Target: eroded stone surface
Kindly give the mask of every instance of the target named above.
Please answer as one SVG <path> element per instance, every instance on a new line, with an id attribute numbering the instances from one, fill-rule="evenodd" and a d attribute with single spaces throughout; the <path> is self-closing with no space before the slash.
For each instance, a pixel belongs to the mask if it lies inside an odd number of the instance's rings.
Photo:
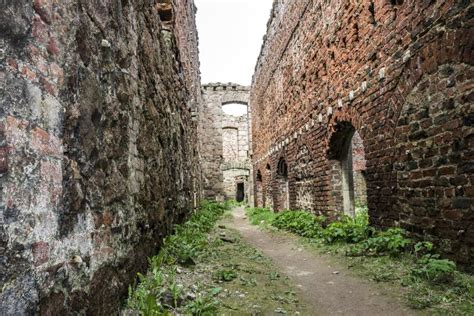
<path id="1" fill-rule="evenodd" d="M 251 172 L 250 157 L 251 113 L 238 116 L 226 114 L 223 110 L 223 105 L 235 103 L 248 106 L 249 98 L 249 88 L 231 83 L 225 84 L 217 83 L 203 85 L 203 93 L 204 105 L 201 111 L 199 133 L 203 178 L 204 197 L 215 199 L 237 199 L 237 184 L 241 183 L 244 187 L 246 201 L 252 199 L 251 180 L 249 176 Z"/>
<path id="2" fill-rule="evenodd" d="M 147 269 L 147 256 L 155 254 L 164 236 L 170 232 L 173 224 L 183 219 L 199 198 L 199 169 L 196 124 L 192 117 L 200 106 L 201 94 L 194 2 L 189 0 L 169 1 L 42 1 L 4 1 L 0 3 L 0 246 L 1 253 L 0 268 L 0 314 L 16 315 L 31 314 L 62 315 L 83 313 L 108 315 L 117 313 L 137 272 Z"/>

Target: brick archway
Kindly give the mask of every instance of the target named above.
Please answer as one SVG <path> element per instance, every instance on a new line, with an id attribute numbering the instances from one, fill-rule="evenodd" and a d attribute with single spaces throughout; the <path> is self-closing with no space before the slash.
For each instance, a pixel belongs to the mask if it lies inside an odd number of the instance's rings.
<path id="1" fill-rule="evenodd" d="M 355 216 L 357 210 L 366 206 L 367 202 L 367 187 L 365 177 L 365 153 L 362 139 L 355 127 L 348 121 L 339 121 L 335 126 L 328 145 L 327 155 L 330 173 L 329 186 L 332 190 L 331 195 L 336 210 L 350 216 Z"/>
<path id="2" fill-rule="evenodd" d="M 257 170 L 256 174 L 255 187 L 256 185 L 255 194 L 255 206 L 258 207 L 263 207 L 264 205 L 264 198 L 263 181 L 263 177 L 261 171 L 259 170 L 261 169 Z"/>
<path id="3" fill-rule="evenodd" d="M 276 201 L 275 210 L 283 210 L 291 208 L 290 207 L 289 185 L 288 172 L 288 166 L 285 158 L 281 157 L 278 162 L 276 170 L 276 187 L 275 191 L 276 195 Z"/>

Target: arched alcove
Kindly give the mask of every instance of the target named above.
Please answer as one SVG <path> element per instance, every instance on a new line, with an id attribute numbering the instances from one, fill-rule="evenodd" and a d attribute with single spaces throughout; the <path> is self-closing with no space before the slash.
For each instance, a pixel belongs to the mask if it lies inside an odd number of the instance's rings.
<path id="1" fill-rule="evenodd" d="M 244 201 L 245 197 L 245 186 L 244 182 L 237 182 L 236 185 L 236 200 L 237 202 L 241 202 Z"/>
<path id="2" fill-rule="evenodd" d="M 238 128 L 232 127 L 227 127 L 227 126 L 222 129 L 222 145 L 223 152 L 222 157 L 223 155 L 224 162 L 231 162 L 238 161 L 239 155 L 239 141 Z"/>
<path id="3" fill-rule="evenodd" d="M 277 167 L 277 184 L 278 202 L 277 209 L 282 210 L 289 209 L 289 191 L 288 170 L 288 166 L 284 158 L 280 158 Z"/>
<path id="4" fill-rule="evenodd" d="M 273 209 L 274 202 L 273 204 L 272 175 L 271 168 L 270 164 L 267 164 L 265 170 L 265 175 L 264 196 L 264 207 L 266 207 L 272 209 Z"/>
<path id="5" fill-rule="evenodd" d="M 336 210 L 343 211 L 345 215 L 354 216 L 358 210 L 366 207 L 367 203 L 367 193 L 365 175 L 366 165 L 364 148 L 362 138 L 350 122 L 339 122 L 330 140 L 330 146 L 328 156 L 332 172 L 331 177 L 332 195 Z"/>
<path id="6" fill-rule="evenodd" d="M 257 170 L 256 174 L 255 183 L 256 190 L 255 191 L 255 206 L 258 207 L 262 207 L 264 206 L 263 195 L 263 179 L 262 174 L 260 170 Z"/>

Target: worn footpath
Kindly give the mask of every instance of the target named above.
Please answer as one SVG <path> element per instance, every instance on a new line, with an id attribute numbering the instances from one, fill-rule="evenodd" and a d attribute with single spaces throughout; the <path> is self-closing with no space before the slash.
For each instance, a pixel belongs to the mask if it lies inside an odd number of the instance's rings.
<path id="1" fill-rule="evenodd" d="M 311 309 L 313 315 L 414 315 L 415 311 L 409 309 L 398 299 L 367 281 L 354 276 L 345 268 L 320 255 L 308 251 L 298 246 L 295 239 L 286 236 L 276 235 L 263 231 L 249 223 L 246 218 L 243 207 L 234 208 L 234 218 L 225 224 L 239 232 L 244 240 L 259 250 L 273 261 L 281 273 L 289 277 L 299 288 L 299 296 Z"/>

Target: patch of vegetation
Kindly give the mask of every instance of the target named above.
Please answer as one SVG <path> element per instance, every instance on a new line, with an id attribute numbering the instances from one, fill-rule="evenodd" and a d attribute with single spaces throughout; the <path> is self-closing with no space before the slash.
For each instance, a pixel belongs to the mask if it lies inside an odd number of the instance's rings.
<path id="1" fill-rule="evenodd" d="M 217 271 L 214 276 L 215 278 L 216 279 L 222 281 L 226 281 L 226 282 L 234 280 L 236 277 L 237 279 L 237 274 L 235 270 L 233 269 L 224 269 Z"/>
<path id="2" fill-rule="evenodd" d="M 373 232 L 373 230 L 368 224 L 368 214 L 365 212 L 358 212 L 354 218 L 344 215 L 340 220 L 330 223 L 327 227 L 323 232 L 322 236 L 324 240 L 328 243 L 340 242 L 353 243 L 357 243 L 367 239 Z"/>
<path id="3" fill-rule="evenodd" d="M 195 213 L 184 225 L 178 225 L 175 229 L 175 233 L 165 238 L 164 245 L 162 251 L 162 256 L 167 260 L 175 261 L 181 264 L 194 264 L 194 260 L 207 246 L 207 234 L 214 226 L 217 220 L 224 214 L 225 210 L 229 209 L 229 205 L 210 202 L 206 201 L 202 205 L 199 212 Z"/>
<path id="4" fill-rule="evenodd" d="M 425 255 L 424 257 L 418 260 L 415 267 L 411 269 L 411 273 L 414 279 L 422 279 L 430 282 L 434 284 L 447 284 L 453 281 L 453 277 L 456 270 L 456 266 L 454 262 L 446 259 L 441 259 L 436 255 Z"/>
<path id="5" fill-rule="evenodd" d="M 135 289 L 129 288 L 128 308 L 139 311 L 144 315 L 164 315 L 167 311 L 179 309 L 192 314 L 200 315 L 213 309 L 214 304 L 210 295 L 203 295 L 187 302 L 183 294 L 183 286 L 176 283 L 177 264 L 188 265 L 194 265 L 198 257 L 206 251 L 209 244 L 207 234 L 214 226 L 216 222 L 230 206 L 223 204 L 205 201 L 201 206 L 198 212 L 192 215 L 186 223 L 175 228 L 175 233 L 166 238 L 162 249 L 158 255 L 150 259 L 150 272 L 145 276 L 138 273 L 139 283 Z"/>
<path id="6" fill-rule="evenodd" d="M 267 225 L 272 223 L 274 218 L 276 214 L 271 211 L 270 209 L 266 208 L 246 208 L 246 213 L 249 218 L 252 225 L 258 225 L 263 224 Z"/>
<path id="7" fill-rule="evenodd" d="M 226 200 L 226 204 L 227 202 L 229 206 L 234 207 L 241 206 L 245 207 L 247 206 L 247 202 L 246 201 L 238 202 L 237 200 L 233 199 L 228 199 L 230 200 Z"/>
<path id="8" fill-rule="evenodd" d="M 150 265 L 148 273 L 144 275 L 138 274 L 139 283 L 130 289 L 126 308 L 142 315 L 216 315 L 231 314 L 236 311 L 245 314 L 271 314 L 278 309 L 289 312 L 305 312 L 305 307 L 300 305 L 292 293 L 294 292 L 286 279 L 281 278 L 269 279 L 269 273 L 273 276 L 277 275 L 271 262 L 258 251 L 242 242 L 236 233 L 226 228 L 225 223 L 220 222 L 216 228 L 216 222 L 224 216 L 230 208 L 230 203 L 224 204 L 205 202 L 189 221 L 175 229 L 175 234 L 167 238 L 159 254 L 149 259 Z M 225 238 L 233 242 L 223 242 Z M 280 297 L 278 302 L 273 297 Z"/>
<path id="9" fill-rule="evenodd" d="M 277 214 L 274 218 L 270 224 L 274 227 L 291 232 L 304 237 L 313 238 L 320 237 L 322 234 L 322 229 L 321 224 L 326 221 L 326 218 L 322 216 L 317 217 L 307 212 L 301 211 L 285 211 Z"/>
<path id="10" fill-rule="evenodd" d="M 391 228 L 386 231 L 378 231 L 372 230 L 375 236 L 362 240 L 358 245 L 354 246 L 349 250 L 348 254 L 357 255 L 361 255 L 378 256 L 385 255 L 398 256 L 408 249 L 411 244 L 411 240 L 406 237 L 406 233 L 403 229 L 397 228 Z"/>
<path id="11" fill-rule="evenodd" d="M 456 315 L 474 315 L 474 277 L 460 272 L 456 268 L 455 263 L 447 259 L 440 259 L 439 255 L 435 254 L 433 244 L 426 241 L 415 243 L 407 237 L 406 232 L 399 228 L 393 228 L 383 231 L 370 227 L 368 221 L 367 208 L 363 206 L 358 206 L 355 218 L 344 216 L 339 220 L 331 223 L 324 228 L 324 218 L 315 216 L 309 213 L 300 211 L 285 211 L 281 213 L 275 214 L 270 210 L 262 209 L 256 212 L 252 209 L 246 210 L 250 220 L 255 225 L 254 214 L 258 214 L 258 223 L 268 220 L 266 224 L 280 230 L 290 232 L 303 237 L 307 245 L 315 247 L 325 253 L 330 253 L 349 263 L 349 268 L 353 269 L 358 273 L 377 282 L 389 282 L 404 288 L 404 295 L 408 306 L 417 309 L 427 309 L 433 313 Z"/>

